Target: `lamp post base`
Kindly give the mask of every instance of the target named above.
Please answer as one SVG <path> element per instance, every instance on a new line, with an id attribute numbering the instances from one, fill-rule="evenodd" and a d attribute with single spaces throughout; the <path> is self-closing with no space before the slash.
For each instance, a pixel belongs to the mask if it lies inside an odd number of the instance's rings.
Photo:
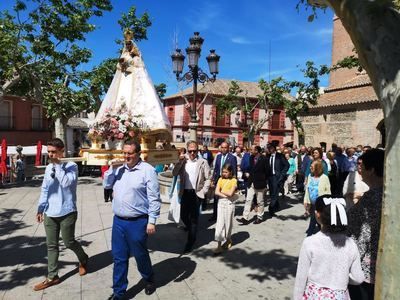
<path id="1" fill-rule="evenodd" d="M 197 125 L 198 123 L 193 121 L 189 123 L 189 127 L 190 139 L 192 141 L 196 141 L 197 143 Z"/>

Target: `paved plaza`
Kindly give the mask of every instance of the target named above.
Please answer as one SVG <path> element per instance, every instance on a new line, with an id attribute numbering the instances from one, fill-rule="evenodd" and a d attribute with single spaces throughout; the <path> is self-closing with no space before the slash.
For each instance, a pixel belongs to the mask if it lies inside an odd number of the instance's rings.
<path id="1" fill-rule="evenodd" d="M 198 240 L 192 253 L 181 255 L 186 239 L 186 233 L 167 220 L 169 204 L 163 204 L 156 235 L 150 237 L 148 243 L 155 272 L 157 289 L 155 293 L 149 296 L 145 295 L 143 283 L 137 271 L 134 258 L 130 259 L 128 294 L 129 298 L 142 299 L 247 299 L 290 299 L 294 282 L 299 250 L 308 221 L 302 219 L 303 209 L 302 203 L 294 196 L 286 197 L 283 208 L 278 214 L 277 218 L 269 219 L 258 225 L 240 226 L 235 220 L 233 232 L 233 247 L 222 255 L 214 257 L 212 251 L 215 225 L 207 222 L 212 210 L 204 212 L 200 220 Z M 77 260 L 73 252 L 65 248 L 61 241 L 60 270 L 61 284 L 38 292 L 31 290 L 34 284 L 44 280 L 47 269 L 45 234 L 43 224 L 37 224 L 35 218 L 41 182 L 29 182 L 19 187 L 15 186 L 0 189 L 0 299 L 21 300 L 34 299 L 107 299 L 112 292 L 111 228 L 113 215 L 110 203 L 104 203 L 101 180 L 97 178 L 80 177 L 78 187 L 78 220 L 76 228 L 76 236 L 90 256 L 89 273 L 80 278 L 77 267 Z M 242 212 L 243 202 L 237 205 L 237 215 Z"/>

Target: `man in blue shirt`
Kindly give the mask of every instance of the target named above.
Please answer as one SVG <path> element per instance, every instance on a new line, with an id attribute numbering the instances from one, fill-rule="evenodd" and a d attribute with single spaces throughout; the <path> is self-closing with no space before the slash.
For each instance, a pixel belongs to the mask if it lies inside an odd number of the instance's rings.
<path id="1" fill-rule="evenodd" d="M 84 251 L 79 243 L 75 239 L 74 235 L 75 231 L 75 224 L 77 219 L 76 194 L 77 187 L 78 167 L 74 162 L 67 162 L 63 163 L 59 160 L 64 156 L 64 142 L 57 138 L 47 142 L 47 150 L 50 162 L 51 162 L 46 168 L 41 191 L 36 218 L 39 223 L 44 222 L 48 256 L 48 276 L 44 281 L 34 286 L 34 291 L 39 291 L 60 283 L 60 279 L 58 275 L 59 238 L 60 232 L 65 246 L 75 252 L 79 260 L 79 273 L 81 276 L 87 273 L 86 268 L 88 256 Z"/>
<path id="2" fill-rule="evenodd" d="M 147 239 L 148 235 L 154 234 L 156 219 L 159 217 L 161 204 L 158 179 L 154 168 L 149 164 L 140 160 L 140 153 L 141 149 L 140 144 L 133 140 L 129 140 L 125 142 L 123 150 L 124 160 L 123 165 L 114 163 L 104 175 L 104 184 L 105 188 L 113 189 L 114 196 L 112 204 L 114 215 L 112 231 L 112 253 L 114 262 L 113 275 L 113 295 L 108 299 L 121 299 L 126 292 L 128 282 L 127 278 L 128 272 L 129 259 L 132 254 L 135 258 L 139 272 L 146 282 L 145 292 L 148 296 L 155 291 L 155 287 L 153 275 L 153 270 L 147 246 Z"/>

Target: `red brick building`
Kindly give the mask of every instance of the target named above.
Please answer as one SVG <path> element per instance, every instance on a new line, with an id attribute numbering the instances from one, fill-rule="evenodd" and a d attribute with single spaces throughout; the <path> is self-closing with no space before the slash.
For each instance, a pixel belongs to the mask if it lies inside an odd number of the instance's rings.
<path id="1" fill-rule="evenodd" d="M 214 146 L 218 144 L 223 140 L 228 140 L 233 144 L 244 145 L 247 141 L 247 118 L 250 118 L 254 123 L 266 116 L 266 111 L 257 106 L 248 117 L 241 112 L 234 113 L 230 115 L 217 111 L 216 102 L 218 98 L 228 94 L 231 80 L 221 79 L 217 79 L 214 83 L 208 82 L 203 85 L 198 85 L 197 103 L 199 124 L 197 129 L 198 139 L 200 143 L 206 144 Z M 174 142 L 182 142 L 189 139 L 189 128 L 190 116 L 188 111 L 185 107 L 186 103 L 185 98 L 191 105 L 193 97 L 193 88 L 191 87 L 163 99 L 165 110 L 171 124 Z M 284 109 L 281 107 L 272 109 L 272 115 L 269 122 L 265 123 L 259 131 L 254 137 L 254 143 L 264 146 L 269 142 L 274 140 L 279 141 L 280 145 L 293 141 L 293 126 L 289 119 L 286 117 Z M 244 91 L 239 96 L 243 97 L 242 102 L 245 96 L 248 102 L 257 103 L 257 95 L 262 94 L 261 90 L 256 82 L 247 82 L 237 81 L 240 87 Z"/>
<path id="2" fill-rule="evenodd" d="M 305 132 L 304 141 L 300 140 L 299 143 L 304 143 L 308 146 L 319 146 L 320 142 L 325 142 L 330 147 L 331 143 L 336 143 L 344 146 L 369 145 L 374 147 L 380 143 L 384 145 L 384 131 L 383 112 L 380 103 L 369 78 L 365 71 L 345 68 L 330 73 L 329 86 L 325 89 L 323 94 L 319 97 L 318 104 L 310 109 L 308 113 L 301 118 Z M 354 54 L 353 50 L 354 46 L 349 36 L 343 26 L 339 18 L 335 16 L 333 22 L 332 66 L 340 60 L 346 57 Z"/>
<path id="3" fill-rule="evenodd" d="M 39 103 L 20 97 L 6 95 L 8 96 L 4 96 L 4 100 L 0 102 L 0 140 L 4 138 L 6 139 L 8 145 L 20 145 L 24 146 L 35 145 L 40 140 L 45 144 L 52 136 L 51 122 L 47 118 L 43 106 Z"/>

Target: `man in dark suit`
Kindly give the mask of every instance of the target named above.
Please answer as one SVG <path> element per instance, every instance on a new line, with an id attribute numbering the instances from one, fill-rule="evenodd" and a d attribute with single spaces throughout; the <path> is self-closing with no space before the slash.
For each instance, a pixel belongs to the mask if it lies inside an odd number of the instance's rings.
<path id="1" fill-rule="evenodd" d="M 214 158 L 212 152 L 209 150 L 207 145 L 203 145 L 203 148 L 201 152 L 202 157 L 206 160 L 207 160 L 208 163 L 211 168 Z"/>
<path id="2" fill-rule="evenodd" d="M 249 163 L 249 172 L 246 171 L 248 188 L 245 205 L 242 218 L 237 220 L 244 225 L 250 224 L 249 216 L 254 196 L 256 196 L 257 203 L 258 207 L 257 212 L 257 217 L 253 224 L 259 224 L 263 221 L 264 207 L 264 193 L 267 185 L 267 181 L 270 174 L 270 169 L 269 165 L 268 160 L 265 156 L 261 154 L 262 150 L 260 146 L 253 145 L 251 149 L 251 154 Z"/>
<path id="3" fill-rule="evenodd" d="M 223 142 L 220 146 L 221 151 L 222 152 L 217 155 L 215 159 L 215 162 L 212 179 L 213 177 L 213 182 L 214 188 L 217 184 L 218 180 L 221 176 L 222 167 L 226 164 L 230 164 L 233 168 L 233 177 L 237 177 L 237 160 L 235 156 L 231 153 L 229 151 L 229 145 L 227 142 Z M 218 197 L 214 196 L 213 210 L 213 214 L 209 221 L 216 221 L 217 217 L 218 201 Z"/>
<path id="4" fill-rule="evenodd" d="M 269 157 L 268 158 L 270 166 L 271 171 L 271 175 L 268 180 L 269 190 L 271 201 L 269 207 L 269 212 L 270 216 L 274 215 L 276 211 L 278 211 L 280 206 L 278 199 L 279 191 L 281 190 L 286 179 L 286 175 L 289 168 L 289 164 L 287 160 L 283 154 L 276 152 L 276 146 L 273 144 L 268 144 Z"/>
<path id="5" fill-rule="evenodd" d="M 304 192 L 305 171 L 305 167 L 308 163 L 309 158 L 307 154 L 307 148 L 303 145 L 301 145 L 300 150 L 295 159 L 297 160 L 296 162 L 297 166 L 296 177 L 296 187 L 298 192 Z"/>

